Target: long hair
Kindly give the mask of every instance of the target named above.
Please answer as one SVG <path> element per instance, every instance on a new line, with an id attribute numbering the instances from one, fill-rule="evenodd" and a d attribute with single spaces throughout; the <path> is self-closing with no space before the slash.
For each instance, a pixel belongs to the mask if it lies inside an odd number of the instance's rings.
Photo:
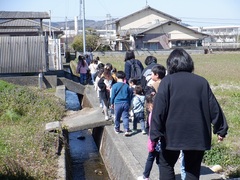
<path id="1" fill-rule="evenodd" d="M 128 50 L 125 55 L 125 62 L 132 59 L 135 59 L 135 55 L 133 50 Z"/>
<path id="2" fill-rule="evenodd" d="M 181 48 L 176 48 L 178 49 L 173 50 L 170 54 L 167 60 L 167 69 L 169 74 L 177 73 L 178 72 L 182 71 L 189 72 L 193 72 L 194 70 L 194 63 L 191 57 L 185 50 Z"/>
<path id="3" fill-rule="evenodd" d="M 83 56 L 79 55 L 78 58 L 80 64 L 81 62 L 81 66 L 84 67 L 85 67 L 86 64 L 84 60 Z"/>

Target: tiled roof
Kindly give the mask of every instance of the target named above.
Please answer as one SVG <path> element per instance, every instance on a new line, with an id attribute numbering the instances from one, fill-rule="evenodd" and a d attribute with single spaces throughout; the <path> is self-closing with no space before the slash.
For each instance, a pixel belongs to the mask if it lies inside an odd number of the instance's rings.
<path id="1" fill-rule="evenodd" d="M 28 12 L 12 11 L 0 11 L 0 19 L 50 19 L 50 17 L 48 13 L 46 12 Z"/>

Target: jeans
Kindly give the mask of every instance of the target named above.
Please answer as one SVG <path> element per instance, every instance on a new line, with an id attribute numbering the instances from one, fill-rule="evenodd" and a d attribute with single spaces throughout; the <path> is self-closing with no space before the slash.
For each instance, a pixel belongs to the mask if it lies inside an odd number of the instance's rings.
<path id="1" fill-rule="evenodd" d="M 115 123 L 115 128 L 116 130 L 120 130 L 120 120 L 122 116 L 124 130 L 127 131 L 129 130 L 129 103 L 125 102 L 121 102 L 123 103 L 115 103 L 114 106 L 115 118 L 114 125 Z"/>
<path id="2" fill-rule="evenodd" d="M 175 180 L 174 166 L 176 162 L 178 159 L 180 152 L 180 150 L 172 151 L 174 150 L 167 150 L 165 149 L 161 151 L 159 157 L 159 169 L 160 179 L 169 180 Z M 185 166 L 186 178 L 184 179 L 189 180 L 199 180 L 201 164 L 204 153 L 204 151 L 188 150 L 183 150 L 184 156 Z"/>
<path id="3" fill-rule="evenodd" d="M 86 84 L 87 77 L 86 73 L 80 73 L 80 84 L 86 85 L 84 84 Z"/>
<path id="4" fill-rule="evenodd" d="M 146 162 L 144 171 L 143 173 L 144 177 L 149 178 L 150 174 L 153 164 L 153 163 L 156 158 L 156 164 L 159 164 L 159 152 L 155 151 L 151 152 L 149 152 L 148 157 Z"/>
<path id="5" fill-rule="evenodd" d="M 141 122 L 140 123 L 141 125 L 141 130 L 145 130 L 145 125 L 144 116 L 144 112 L 140 112 L 138 113 L 134 113 L 133 128 L 135 131 L 137 128 L 137 123 Z"/>

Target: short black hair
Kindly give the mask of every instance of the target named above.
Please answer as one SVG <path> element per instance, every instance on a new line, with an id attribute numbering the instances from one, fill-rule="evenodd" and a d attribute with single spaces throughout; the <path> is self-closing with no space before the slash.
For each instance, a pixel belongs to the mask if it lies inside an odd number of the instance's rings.
<path id="1" fill-rule="evenodd" d="M 148 65 L 147 66 L 153 63 L 157 63 L 157 58 L 153 56 L 147 56 L 144 63 L 146 64 L 144 65 Z"/>
<path id="2" fill-rule="evenodd" d="M 126 76 L 124 72 L 122 71 L 117 71 L 116 76 L 118 79 L 124 79 Z"/>
<path id="3" fill-rule="evenodd" d="M 156 76 L 157 74 L 159 78 L 162 79 L 165 77 L 166 73 L 166 69 L 163 65 L 157 64 L 158 65 L 154 65 L 151 70 Z"/>
<path id="4" fill-rule="evenodd" d="M 103 69 L 105 65 L 103 63 L 99 63 L 97 67 L 98 70 Z"/>
<path id="5" fill-rule="evenodd" d="M 130 78 L 128 81 L 128 83 L 133 83 L 135 86 L 138 82 L 138 79 L 134 78 Z"/>
<path id="6" fill-rule="evenodd" d="M 182 71 L 189 72 L 193 72 L 194 70 L 194 63 L 191 57 L 184 49 L 180 48 L 177 48 L 171 52 L 166 62 L 167 66 L 168 73 L 171 74 L 176 73 Z"/>

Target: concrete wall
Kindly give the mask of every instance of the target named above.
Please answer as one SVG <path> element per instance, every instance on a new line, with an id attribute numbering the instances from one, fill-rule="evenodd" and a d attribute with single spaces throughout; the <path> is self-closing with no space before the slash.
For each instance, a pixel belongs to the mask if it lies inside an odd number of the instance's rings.
<path id="1" fill-rule="evenodd" d="M 104 126 L 106 127 L 102 127 L 94 128 L 92 132 L 93 137 L 97 146 L 99 150 L 99 152 L 103 160 L 109 176 L 111 180 L 118 180 L 122 179 L 127 180 L 132 180 L 137 179 L 137 178 L 141 173 L 142 175 L 142 167 L 128 148 L 124 142 L 123 142 L 118 138 L 117 138 L 112 130 L 113 126 Z"/>

